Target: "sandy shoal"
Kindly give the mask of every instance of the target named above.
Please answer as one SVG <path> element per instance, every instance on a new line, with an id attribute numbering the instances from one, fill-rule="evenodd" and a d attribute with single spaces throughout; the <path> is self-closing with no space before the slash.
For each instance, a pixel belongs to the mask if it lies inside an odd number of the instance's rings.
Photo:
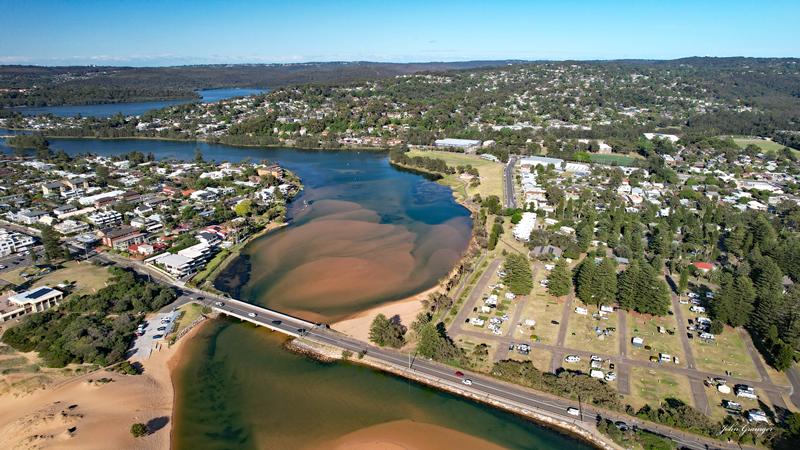
<path id="1" fill-rule="evenodd" d="M 154 350 L 150 359 L 142 362 L 143 372 L 137 376 L 128 376 L 106 371 L 98 371 L 28 395 L 15 397 L 9 393 L 0 397 L 0 448 L 20 450 L 47 449 L 75 449 L 166 450 L 170 448 L 174 394 L 170 371 L 178 362 L 183 344 L 195 334 L 196 328 L 170 348 L 164 345 L 160 351 Z M 133 438 L 129 430 L 134 423 L 145 423 L 153 431 L 145 437 Z M 115 381 L 102 384 L 94 381 L 105 377 Z"/>
<path id="2" fill-rule="evenodd" d="M 402 420 L 370 427 L 351 433 L 331 442 L 326 443 L 314 448 L 314 450 L 466 450 L 472 449 L 489 450 L 499 450 L 503 448 L 482 439 L 438 426 L 406 420 Z"/>
<path id="3" fill-rule="evenodd" d="M 414 296 L 364 311 L 351 318 L 346 319 L 331 325 L 332 329 L 346 334 L 354 338 L 364 341 L 369 341 L 369 327 L 377 314 L 384 314 L 387 318 L 391 318 L 397 314 L 400 318 L 400 324 L 408 328 L 415 319 L 417 314 L 423 311 L 424 307 L 420 300 L 426 299 L 429 294 L 439 290 L 439 285 L 434 287 Z"/>

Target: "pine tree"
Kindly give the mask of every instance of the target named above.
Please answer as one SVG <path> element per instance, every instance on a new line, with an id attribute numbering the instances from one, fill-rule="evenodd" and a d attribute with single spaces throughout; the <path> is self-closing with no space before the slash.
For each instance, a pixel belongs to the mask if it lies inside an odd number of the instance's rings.
<path id="1" fill-rule="evenodd" d="M 507 273 L 506 279 L 511 292 L 517 295 L 529 295 L 533 287 L 532 281 L 533 277 L 531 267 L 527 257 L 518 253 L 511 253 L 505 258 L 504 266 Z"/>
<path id="2" fill-rule="evenodd" d="M 734 282 L 733 290 L 734 296 L 730 298 L 730 303 L 731 307 L 727 323 L 734 327 L 739 327 L 744 325 L 748 322 L 753 311 L 756 297 L 756 292 L 751 280 L 745 276 L 738 276 Z"/>
<path id="3" fill-rule="evenodd" d="M 778 350 L 775 355 L 775 368 L 780 371 L 788 371 L 792 366 L 793 360 L 793 356 L 794 352 L 791 345 L 784 343 L 780 343 L 780 346 Z"/>
<path id="4" fill-rule="evenodd" d="M 417 351 L 424 357 L 434 359 L 441 337 L 438 330 L 433 322 L 429 322 L 423 329 L 419 337 Z"/>
<path id="5" fill-rule="evenodd" d="M 575 287 L 576 295 L 586 304 L 593 303 L 592 297 L 594 290 L 594 276 L 597 266 L 593 257 L 588 256 L 576 267 L 575 280 Z"/>
<path id="6" fill-rule="evenodd" d="M 683 295 L 687 293 L 688 289 L 689 269 L 685 268 L 681 271 L 678 286 L 678 292 Z"/>
<path id="7" fill-rule="evenodd" d="M 616 267 L 613 261 L 609 258 L 604 258 L 596 269 L 594 275 L 592 288 L 593 292 L 594 302 L 598 307 L 602 305 L 611 305 L 616 299 L 618 289 L 617 284 Z"/>
<path id="8" fill-rule="evenodd" d="M 618 302 L 620 307 L 629 311 L 633 310 L 635 306 L 635 292 L 634 287 L 641 271 L 639 260 L 635 258 L 626 270 L 621 273 L 618 282 Z"/>
<path id="9" fill-rule="evenodd" d="M 370 327 L 369 335 L 370 341 L 381 347 L 386 345 L 385 337 L 391 325 L 391 324 L 384 314 L 378 314 L 374 319 Z"/>
<path id="10" fill-rule="evenodd" d="M 582 252 L 586 252 L 589 246 L 593 233 L 592 226 L 585 219 L 581 224 L 576 231 L 577 241 L 578 245 Z"/>
<path id="11" fill-rule="evenodd" d="M 754 281 L 754 285 L 757 298 L 757 302 L 755 310 L 751 317 L 751 322 L 755 329 L 762 333 L 766 332 L 771 326 L 777 323 L 778 317 L 778 308 L 783 289 L 781 281 L 782 277 L 780 270 L 771 258 L 767 256 L 763 256 L 760 260 L 753 264 L 754 268 L 751 274 Z"/>
<path id="12" fill-rule="evenodd" d="M 572 283 L 567 263 L 565 258 L 559 258 L 552 272 L 550 273 L 548 285 L 548 290 L 549 294 L 559 298 L 570 293 Z"/>

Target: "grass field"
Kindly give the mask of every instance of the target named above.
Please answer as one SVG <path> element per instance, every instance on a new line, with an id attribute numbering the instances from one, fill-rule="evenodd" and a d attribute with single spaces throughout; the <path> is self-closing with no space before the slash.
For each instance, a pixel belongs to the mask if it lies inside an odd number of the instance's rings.
<path id="1" fill-rule="evenodd" d="M 619 166 L 629 166 L 635 159 L 635 158 L 627 156 L 612 154 L 591 154 L 589 155 L 593 163 L 605 164 L 609 165 L 615 162 Z"/>
<path id="2" fill-rule="evenodd" d="M 728 415 L 727 410 L 721 406 L 723 400 L 729 400 L 741 404 L 743 412 L 753 409 L 760 409 L 767 413 L 768 417 L 774 410 L 772 405 L 767 395 L 760 389 L 754 390 L 759 400 L 753 400 L 737 397 L 733 391 L 727 394 L 722 394 L 714 387 L 704 387 L 707 399 L 710 407 L 711 417 L 713 421 L 721 421 Z"/>
<path id="3" fill-rule="evenodd" d="M 785 147 L 779 144 L 772 141 L 763 140 L 759 139 L 734 139 L 734 142 L 742 148 L 744 148 L 751 144 L 754 144 L 759 147 L 765 152 L 771 150 L 780 151 Z"/>
<path id="4" fill-rule="evenodd" d="M 467 192 L 469 196 L 479 193 L 483 197 L 494 195 L 498 196 L 502 201 L 504 200 L 503 177 L 504 164 L 497 163 L 482 159 L 478 156 L 430 151 L 424 152 L 413 150 L 406 154 L 409 158 L 418 156 L 425 157 L 443 159 L 449 166 L 470 165 L 478 169 L 480 177 L 481 185 L 476 188 L 467 188 Z M 450 180 L 443 183 L 453 187 L 455 184 L 456 177 L 452 177 Z M 461 190 L 460 185 L 457 189 Z"/>
<path id="5" fill-rule="evenodd" d="M 484 333 L 489 337 L 494 336 L 493 332 L 488 327 L 488 319 L 492 317 L 501 318 L 506 315 L 510 318 L 514 316 L 519 303 L 519 299 L 511 300 L 505 299 L 504 294 L 509 291 L 503 288 L 499 288 L 495 290 L 498 294 L 498 303 L 496 308 L 487 313 L 481 312 L 481 307 L 485 305 L 484 299 L 491 295 L 493 291 L 488 288 L 489 285 L 494 285 L 501 282 L 500 278 L 495 271 L 491 275 L 486 287 L 476 301 L 472 304 L 465 304 L 464 308 L 469 308 L 470 312 L 468 316 L 468 320 L 477 317 L 487 321 L 482 327 L 473 325 L 466 323 L 460 324 L 466 329 L 470 329 Z M 512 324 L 509 320 L 503 319 L 500 329 L 503 335 L 507 335 L 510 326 L 516 328 L 516 324 Z M 477 307 L 477 311 L 473 310 Z"/>
<path id="6" fill-rule="evenodd" d="M 530 353 L 527 355 L 522 355 L 517 352 L 516 349 L 508 354 L 508 359 L 522 362 L 527 361 L 532 361 L 533 365 L 539 370 L 545 372 L 548 370 L 552 354 L 546 350 L 532 347 Z"/>
<path id="7" fill-rule="evenodd" d="M 515 330 L 512 336 L 515 339 L 530 340 L 531 335 L 537 335 L 541 342 L 546 344 L 555 345 L 557 339 L 560 325 L 551 324 L 551 321 L 556 321 L 560 323 L 565 303 L 565 299 L 560 300 L 547 294 L 546 289 L 539 284 L 540 280 L 547 277 L 548 271 L 545 271 L 542 264 L 537 263 L 538 271 L 534 279 L 534 288 L 523 309 L 520 318 L 520 322 L 524 323 L 524 319 L 531 319 L 536 321 L 535 329 L 532 332 L 528 327 L 524 326 Z"/>
<path id="8" fill-rule="evenodd" d="M 471 370 L 478 372 L 487 373 L 491 372 L 492 367 L 495 355 L 499 349 L 499 345 L 496 341 L 464 335 L 457 335 L 455 339 L 455 343 L 466 352 L 473 367 Z M 477 355 L 473 353 L 476 348 L 482 344 L 487 344 L 488 355 Z"/>
<path id="9" fill-rule="evenodd" d="M 72 293 L 83 294 L 91 294 L 105 286 L 105 282 L 111 277 L 106 266 L 95 267 L 88 263 L 66 262 L 61 265 L 61 268 L 50 273 L 37 277 L 29 277 L 28 280 L 34 280 L 28 289 L 41 286 L 45 286 L 54 287 L 66 281 L 73 284 L 75 288 Z M 18 276 L 25 268 L 5 273 L 4 277 L 9 281 L 19 284 L 25 283 L 26 279 Z"/>
<path id="10" fill-rule="evenodd" d="M 656 407 L 666 398 L 676 398 L 688 405 L 695 406 L 692 399 L 689 381 L 686 376 L 658 370 L 631 366 L 630 373 L 631 394 L 624 399 L 623 403 L 629 404 L 637 410 L 646 404 Z"/>
<path id="11" fill-rule="evenodd" d="M 182 313 L 179 319 L 175 325 L 173 329 L 175 334 L 179 333 L 190 324 L 199 317 L 201 312 L 202 306 L 198 304 L 194 303 L 190 303 L 181 307 L 180 310 Z"/>
<path id="12" fill-rule="evenodd" d="M 691 346 L 696 365 L 699 370 L 713 373 L 725 376 L 728 370 L 735 376 L 752 380 L 759 380 L 760 377 L 739 333 L 732 328 L 726 325 L 725 331 L 709 343 L 702 342 L 697 333 L 692 333 L 696 336 L 689 341 Z M 689 311 L 690 305 L 681 304 L 684 319 L 694 318 L 698 315 Z M 682 331 L 686 332 L 686 325 L 682 325 Z"/>
<path id="13" fill-rule="evenodd" d="M 658 357 L 660 353 L 666 353 L 673 357 L 677 356 L 679 360 L 679 366 L 686 367 L 686 361 L 680 335 L 681 330 L 674 331 L 673 335 L 666 333 L 662 334 L 658 332 L 658 326 L 663 327 L 668 330 L 675 330 L 677 325 L 676 316 L 655 317 L 647 315 L 644 316 L 636 312 L 629 312 L 627 318 L 628 356 L 633 359 L 644 361 L 648 361 L 650 356 Z M 644 344 L 651 347 L 651 350 L 635 347 L 631 343 L 632 337 L 640 337 L 644 340 Z"/>
<path id="14" fill-rule="evenodd" d="M 599 310 L 597 307 L 583 305 L 581 301 L 576 298 L 573 301 L 573 306 L 580 306 L 585 308 L 589 311 L 588 315 L 582 315 L 571 312 L 564 347 L 596 352 L 611 355 L 616 355 L 619 353 L 618 332 L 611 332 L 609 336 L 598 335 L 595 330 L 597 326 L 603 329 L 610 327 L 616 328 L 618 325 L 618 314 L 614 313 L 607 315 L 608 320 L 601 320 L 593 318 L 591 314 L 597 314 Z"/>

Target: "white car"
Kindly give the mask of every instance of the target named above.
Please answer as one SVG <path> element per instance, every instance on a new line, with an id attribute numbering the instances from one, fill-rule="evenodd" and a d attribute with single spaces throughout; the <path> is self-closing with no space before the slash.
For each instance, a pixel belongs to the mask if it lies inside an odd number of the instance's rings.
<path id="1" fill-rule="evenodd" d="M 576 355 L 570 355 L 565 358 L 565 362 L 576 363 L 581 361 L 580 357 Z"/>
<path id="2" fill-rule="evenodd" d="M 256 317 L 256 314 L 254 313 L 249 313 L 248 316 L 251 317 Z"/>
<path id="3" fill-rule="evenodd" d="M 578 409 L 570 407 L 570 408 L 567 409 L 567 413 L 571 415 L 578 416 L 580 415 L 580 413 Z"/>
<path id="4" fill-rule="evenodd" d="M 472 381 L 468 379 L 464 379 L 462 382 L 463 384 L 468 385 L 472 385 Z"/>
<path id="5" fill-rule="evenodd" d="M 593 355 L 591 357 L 592 362 L 593 361 L 602 361 L 602 360 L 599 356 Z"/>
<path id="6" fill-rule="evenodd" d="M 220 307 L 224 306 L 224 303 L 222 302 L 217 302 L 216 301 L 215 306 Z"/>
<path id="7" fill-rule="evenodd" d="M 4 269 L 8 267 L 4 265 L 0 265 L 0 269 Z"/>
<path id="8" fill-rule="evenodd" d="M 605 376 L 604 380 L 611 382 L 609 381 L 614 381 L 616 378 L 616 374 L 613 372 L 608 372 Z"/>

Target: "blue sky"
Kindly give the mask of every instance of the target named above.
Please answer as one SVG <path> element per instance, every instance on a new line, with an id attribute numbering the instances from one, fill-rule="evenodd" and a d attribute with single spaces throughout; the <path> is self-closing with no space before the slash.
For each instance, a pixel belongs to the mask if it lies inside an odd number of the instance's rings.
<path id="1" fill-rule="evenodd" d="M 516 59 L 532 60 L 649 59 L 671 59 L 690 56 L 735 56 L 800 57 L 800 38 L 793 25 L 800 16 L 800 1 L 680 1 L 500 1 L 318 1 L 304 0 L 282 1 L 98 1 L 6 0 L 2 2 L 3 23 L 0 29 L 0 64 L 80 65 L 84 64 L 150 66 L 220 63 L 281 63 L 319 61 L 366 61 L 409 62 Z"/>

